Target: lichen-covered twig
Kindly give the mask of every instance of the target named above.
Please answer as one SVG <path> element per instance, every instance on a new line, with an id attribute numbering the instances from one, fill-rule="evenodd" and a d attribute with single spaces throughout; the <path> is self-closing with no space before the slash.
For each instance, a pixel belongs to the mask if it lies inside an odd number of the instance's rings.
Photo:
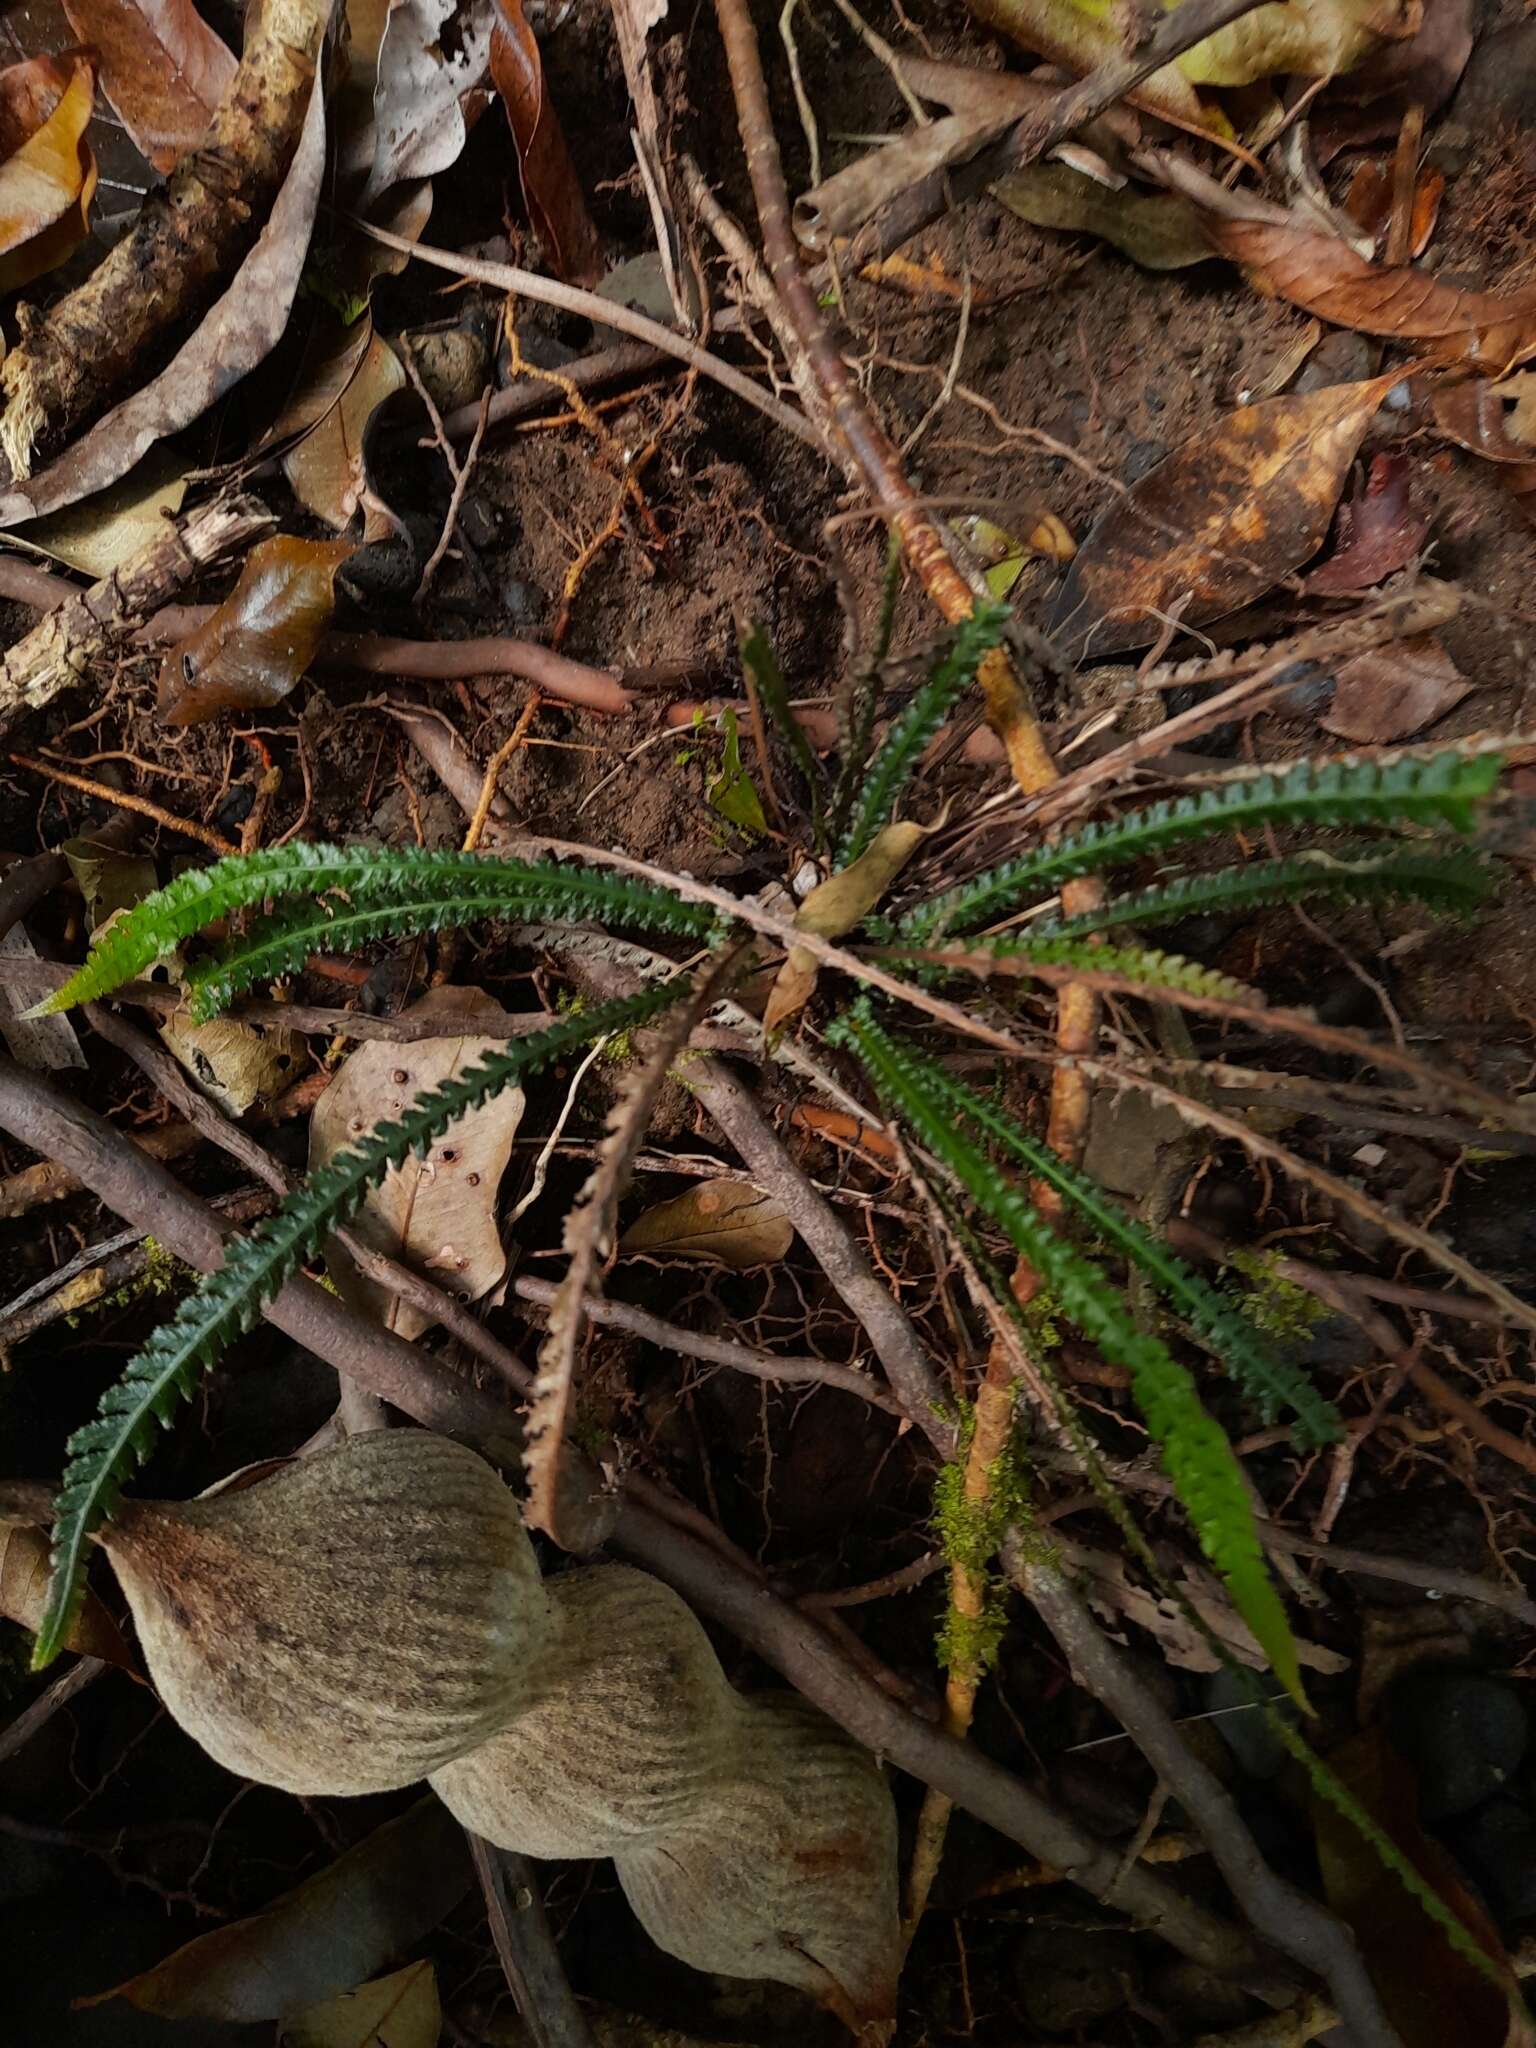
<path id="1" fill-rule="evenodd" d="M 270 514 L 253 500 L 238 498 L 208 504 L 171 525 L 109 575 L 63 601 L 28 632 L 0 659 L 0 732 L 84 678 L 92 662 L 127 637 L 156 609 L 203 569 L 261 537 L 274 523 Z"/>
<path id="2" fill-rule="evenodd" d="M 22 339 L 0 368 L 6 410 L 0 416 L 0 447 L 15 482 L 31 475 L 38 445 L 56 445 L 124 390 L 147 363 L 157 368 L 170 337 L 201 312 L 256 238 L 297 147 L 333 0 L 263 0 L 249 25 L 241 61 L 203 143 L 180 160 L 165 186 L 149 193 L 132 228 L 82 284 L 41 315 L 24 304 L 19 312 Z"/>

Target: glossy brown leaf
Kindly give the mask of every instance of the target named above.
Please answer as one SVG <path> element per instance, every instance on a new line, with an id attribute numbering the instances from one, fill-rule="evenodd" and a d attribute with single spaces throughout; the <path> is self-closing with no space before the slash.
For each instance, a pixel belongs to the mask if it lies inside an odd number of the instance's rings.
<path id="1" fill-rule="evenodd" d="M 1284 299 L 1337 326 L 1423 345 L 1425 354 L 1434 362 L 1465 364 L 1498 376 L 1536 352 L 1536 286 L 1508 295 L 1466 291 L 1410 267 L 1385 267 L 1364 260 L 1339 239 L 1272 221 L 1209 217 L 1206 226 L 1214 247 L 1242 266 L 1259 290 Z"/>
<path id="2" fill-rule="evenodd" d="M 521 0 L 496 0 L 498 22 L 490 43 L 490 74 L 507 112 L 516 147 L 520 179 L 530 221 L 547 248 L 557 273 L 572 283 L 594 284 L 601 271 L 600 247 L 556 112 L 550 102 L 537 42 L 525 18 Z"/>
<path id="3" fill-rule="evenodd" d="M 32 60 L 11 69 L 22 74 L 0 91 L 4 109 L 4 130 L 15 145 L 0 167 L 0 290 L 13 290 L 46 273 L 69 255 L 87 233 L 87 216 L 96 181 L 95 162 L 85 138 L 94 105 L 94 68 L 88 57 L 78 55 L 65 61 L 61 80 L 58 60 Z M 25 123 L 40 116 L 29 133 Z"/>
<path id="4" fill-rule="evenodd" d="M 1363 489 L 1339 507 L 1335 551 L 1305 578 L 1308 594 L 1351 595 L 1372 587 L 1413 560 L 1428 535 L 1430 516 L 1414 502 L 1412 466 L 1406 456 L 1394 452 L 1375 455 Z"/>
<path id="5" fill-rule="evenodd" d="M 1412 737 L 1435 722 L 1469 694 L 1472 686 L 1437 639 L 1426 634 L 1403 640 L 1388 648 L 1365 652 L 1345 662 L 1338 670 L 1333 701 L 1319 723 L 1325 731 L 1359 744 L 1386 744 Z"/>
<path id="6" fill-rule="evenodd" d="M 1050 629 L 1075 659 L 1152 643 L 1170 612 L 1194 624 L 1220 617 L 1258 598 L 1315 552 L 1328 532 L 1342 484 L 1366 429 L 1395 376 L 1269 400 L 1239 410 L 1165 459 L 1112 505 L 1085 542 L 1060 593 Z"/>
<path id="7" fill-rule="evenodd" d="M 258 543 L 249 556 L 235 588 L 207 621 L 166 653 L 159 677 L 158 710 L 164 723 L 179 726 L 200 723 L 225 711 L 271 706 L 286 697 L 310 664 L 333 614 L 335 573 L 354 551 L 352 544 L 279 536 Z"/>
<path id="8" fill-rule="evenodd" d="M 349 527 L 367 493 L 366 442 L 375 413 L 406 385 L 406 375 L 392 347 L 373 332 L 371 315 L 364 315 L 353 330 L 333 334 L 334 354 L 314 364 L 315 382 L 307 395 L 311 400 L 331 398 L 318 421 L 283 459 L 284 474 L 300 503 L 339 532 Z M 392 530 L 390 519 L 375 500 L 365 506 L 362 537 L 365 545 L 382 538 Z"/>
<path id="9" fill-rule="evenodd" d="M 1352 1929 L 1388 2016 L 1409 2048 L 1531 2048 L 1530 2019 L 1515 2013 L 1522 2003 L 1496 1930 L 1484 1910 L 1468 1893 L 1446 1851 L 1420 1828 L 1413 1771 L 1378 1729 L 1368 1729 L 1329 1754 L 1329 1764 L 1509 1981 L 1508 1998 L 1467 1958 L 1459 1954 L 1357 1830 L 1321 1797 L 1313 1796 L 1312 1818 L 1325 1890 L 1330 1903 Z"/>
<path id="10" fill-rule="evenodd" d="M 79 40 L 90 45 L 99 58 L 101 89 L 136 144 L 157 170 L 164 172 L 201 139 L 236 70 L 236 58 L 188 0 L 63 0 L 64 10 Z"/>

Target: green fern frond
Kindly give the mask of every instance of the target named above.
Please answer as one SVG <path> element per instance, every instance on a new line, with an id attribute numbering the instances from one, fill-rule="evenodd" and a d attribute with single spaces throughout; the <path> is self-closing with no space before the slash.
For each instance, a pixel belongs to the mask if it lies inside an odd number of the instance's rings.
<path id="1" fill-rule="evenodd" d="M 1195 792 L 1146 809 L 1103 820 L 990 871 L 910 911 L 902 921 L 903 935 L 923 939 L 937 932 L 969 930 L 1007 913 L 1029 897 L 1077 876 L 1222 831 L 1303 823 L 1316 827 L 1440 823 L 1466 833 L 1472 829 L 1478 806 L 1493 789 L 1503 764 L 1498 754 L 1467 756 L 1451 750 L 1429 758 L 1406 757 L 1385 761 L 1302 762 L 1287 773 L 1269 773 L 1248 781 L 1212 782 Z"/>
<path id="2" fill-rule="evenodd" d="M 740 657 L 774 726 L 784 742 L 806 786 L 812 810 L 813 823 L 817 845 L 824 846 L 825 834 L 823 811 L 824 770 L 792 708 L 788 686 L 770 638 L 760 624 L 754 621 L 737 639 Z"/>
<path id="3" fill-rule="evenodd" d="M 1133 945 L 1101 946 L 1054 929 L 1033 929 L 1000 937 L 957 940 L 956 964 L 978 974 L 1017 960 L 1110 975 L 1153 991 L 1166 990 L 1259 1008 L 1264 1000 L 1260 993 L 1237 979 L 1176 954 Z"/>
<path id="4" fill-rule="evenodd" d="M 960 626 L 948 652 L 929 674 L 910 703 L 892 725 L 853 802 L 850 821 L 834 859 L 837 870 L 850 866 L 867 848 L 890 817 L 923 752 L 961 692 L 971 683 L 984 656 L 999 644 L 1009 615 L 1008 606 L 980 602 L 969 619 Z"/>
<path id="5" fill-rule="evenodd" d="M 86 1546 L 91 1533 L 113 1514 L 128 1476 L 149 1457 L 157 1423 L 167 1428 L 180 1402 L 190 1397 L 199 1373 L 213 1364 L 232 1340 L 250 1328 L 262 1310 L 332 1231 L 356 1213 L 370 1188 L 414 1151 L 424 1151 L 452 1122 L 549 1060 L 612 1032 L 633 1026 L 674 1005 L 687 991 L 687 982 L 675 981 L 570 1017 L 544 1031 L 519 1040 L 415 1100 L 400 1120 L 379 1126 L 307 1179 L 271 1218 L 228 1244 L 224 1259 L 129 1362 L 119 1380 L 104 1394 L 97 1416 L 69 1438 L 69 1460 L 56 1503 L 52 1581 L 32 1660 L 34 1670 L 49 1664 L 68 1635 L 83 1596 Z"/>
<path id="6" fill-rule="evenodd" d="M 830 823 L 833 837 L 841 838 L 865 764 L 878 701 L 881 671 L 887 658 L 893 634 L 904 559 L 900 536 L 892 533 L 888 541 L 880 604 L 872 645 L 855 668 L 838 700 L 838 723 L 840 764 L 834 790 Z"/>
<path id="7" fill-rule="evenodd" d="M 1319 896 L 1356 900 L 1396 897 L 1411 898 L 1447 914 L 1467 914 L 1487 899 L 1495 880 L 1489 864 L 1468 848 L 1442 853 L 1408 847 L 1378 854 L 1366 843 L 1357 843 L 1336 853 L 1316 848 L 1292 856 L 1199 874 L 1187 874 L 1118 896 L 1099 909 L 1075 917 L 1043 919 L 1033 930 L 1068 936 L 1139 924 L 1168 924 L 1196 914 L 1223 914 Z"/>
<path id="8" fill-rule="evenodd" d="M 1264 1559 L 1241 1466 L 1220 1426 L 1203 1410 L 1193 1378 L 1158 1339 L 1137 1330 L 1120 1292 L 1100 1268 L 1053 1232 L 1008 1178 L 959 1128 L 948 1101 L 933 1091 L 906 1051 L 882 1030 L 866 1000 L 842 1016 L 827 1035 L 857 1052 L 890 1114 L 903 1120 L 1052 1289 L 1066 1318 L 1078 1325 L 1112 1362 L 1127 1368 L 1138 1405 L 1207 1557 L 1222 1575 L 1236 1607 L 1288 1691 L 1304 1705 L 1295 1639 Z"/>
<path id="9" fill-rule="evenodd" d="M 1272 1422 L 1288 1407 L 1296 1417 L 1298 1439 L 1312 1447 L 1338 1441 L 1344 1432 L 1337 1411 L 1296 1368 L 1273 1353 L 1230 1299 L 1191 1269 L 1160 1236 L 1126 1213 L 1093 1178 L 1067 1163 L 1049 1146 L 1031 1137 L 1013 1119 L 948 1074 L 939 1064 L 902 1045 L 911 1069 L 924 1085 L 987 1136 L 1036 1179 L 1053 1188 L 1080 1213 L 1099 1238 L 1141 1270 L 1225 1362 L 1233 1377 L 1253 1399 L 1265 1422 Z"/>
<path id="10" fill-rule="evenodd" d="M 231 857 L 182 875 L 114 920 L 77 974 L 34 1009 L 40 1016 L 103 996 L 168 955 L 209 924 L 256 904 L 299 896 L 312 901 L 323 892 L 335 892 L 357 907 L 407 904 L 425 897 L 452 903 L 455 894 L 484 907 L 494 899 L 501 913 L 537 919 L 584 921 L 670 931 L 698 939 L 709 938 L 717 922 L 714 912 L 650 887 L 594 870 L 421 849 L 355 849 L 297 842 L 287 847 Z"/>

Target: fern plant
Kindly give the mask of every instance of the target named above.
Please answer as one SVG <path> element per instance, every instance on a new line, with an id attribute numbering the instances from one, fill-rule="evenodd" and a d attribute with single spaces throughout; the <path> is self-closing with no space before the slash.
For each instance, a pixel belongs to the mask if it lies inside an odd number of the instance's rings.
<path id="1" fill-rule="evenodd" d="M 1207 1558 L 1222 1576 L 1233 1602 L 1289 1693 L 1303 1701 L 1296 1644 L 1260 1545 L 1243 1471 L 1224 1433 L 1204 1408 L 1189 1372 L 1156 1337 L 1137 1329 L 1123 1294 L 1103 1269 L 1051 1229 L 1019 1191 L 956 1122 L 952 1103 L 932 1088 L 924 1064 L 882 1028 L 866 998 L 838 1019 L 829 1036 L 856 1052 L 884 1105 L 949 1172 L 976 1206 L 1045 1280 L 1066 1316 L 1097 1344 L 1107 1359 L 1127 1369 L 1138 1404 Z"/>
<path id="2" fill-rule="evenodd" d="M 599 870 L 419 849 L 348 848 L 297 842 L 283 848 L 230 857 L 182 875 L 111 922 L 82 968 L 28 1014 L 41 1016 L 98 998 L 155 965 L 209 925 L 263 902 L 299 899 L 298 908 L 274 914 L 246 937 L 231 941 L 214 961 L 193 971 L 189 985 L 194 1016 L 206 1017 L 255 979 L 291 971 L 318 947 L 469 920 L 477 916 L 599 922 L 707 940 L 719 923 L 714 912 L 660 890 Z"/>
<path id="3" fill-rule="evenodd" d="M 220 1267 L 202 1279 L 171 1319 L 153 1334 L 102 1398 L 97 1415 L 69 1438 L 67 1465 L 55 1506 L 52 1581 L 31 1661 L 35 1670 L 51 1662 L 69 1634 L 83 1597 L 86 1549 L 91 1533 L 113 1514 L 128 1478 L 149 1456 L 156 1435 L 232 1341 L 250 1328 L 261 1312 L 330 1233 L 355 1215 L 370 1188 L 414 1152 L 424 1152 L 457 1119 L 564 1052 L 651 1019 L 686 995 L 688 983 L 677 981 L 569 1017 L 542 1032 L 520 1039 L 415 1100 L 402 1118 L 378 1126 L 307 1179 L 268 1220 L 230 1243 Z"/>
<path id="4" fill-rule="evenodd" d="M 984 656 L 999 644 L 1010 614 L 1007 606 L 982 602 L 958 629 L 949 650 L 924 681 L 908 706 L 893 722 L 853 801 L 848 823 L 838 847 L 835 864 L 839 870 L 850 866 L 868 847 L 891 816 L 900 793 L 912 777 L 923 752 L 964 689 L 970 685 Z"/>
<path id="5" fill-rule="evenodd" d="M 993 869 L 908 911 L 898 925 L 902 938 L 924 945 L 947 933 L 970 931 L 1008 914 L 1068 880 L 1219 833 L 1269 826 L 1448 825 L 1461 833 L 1472 830 L 1478 808 L 1494 788 L 1503 764 L 1499 755 L 1447 751 L 1428 758 L 1407 757 L 1384 761 L 1301 762 L 1288 773 L 1268 773 L 1252 779 L 1214 782 L 1189 795 L 1099 821 Z"/>

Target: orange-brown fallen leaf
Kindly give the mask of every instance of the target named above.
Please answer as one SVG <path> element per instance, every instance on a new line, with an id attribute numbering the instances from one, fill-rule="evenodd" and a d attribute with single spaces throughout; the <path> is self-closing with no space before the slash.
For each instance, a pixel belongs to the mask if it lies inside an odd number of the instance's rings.
<path id="1" fill-rule="evenodd" d="M 373 331 L 371 314 L 365 314 L 355 330 L 340 338 L 331 365 L 337 396 L 313 427 L 283 458 L 284 473 L 299 502 L 338 531 L 348 528 L 360 505 L 364 503 L 363 544 L 380 540 L 392 530 L 390 519 L 376 501 L 367 498 L 366 441 L 375 415 L 384 404 L 406 386 L 406 375 L 393 348 Z M 318 366 L 322 382 L 327 366 Z"/>
<path id="2" fill-rule="evenodd" d="M 177 727 L 203 722 L 225 711 L 271 706 L 287 696 L 314 658 L 334 610 L 334 575 L 355 550 L 352 543 L 314 541 L 286 535 L 264 540 L 252 550 L 234 590 L 202 625 L 168 651 L 159 676 L 158 707 L 163 722 Z"/>
<path id="3" fill-rule="evenodd" d="M 1242 266 L 1257 289 L 1299 306 L 1330 323 L 1372 335 L 1413 342 L 1432 363 L 1465 365 L 1497 377 L 1536 353 L 1536 287 L 1508 295 L 1463 290 L 1410 267 L 1385 267 L 1364 260 L 1338 238 L 1271 221 L 1210 217 L 1205 224 L 1214 248 Z"/>
<path id="4" fill-rule="evenodd" d="M 9 291 L 34 280 L 64 260 L 86 235 L 88 210 L 96 185 L 96 165 L 85 136 L 94 106 L 95 70 L 88 56 L 79 53 L 68 59 L 37 58 L 0 73 L 0 142 L 8 152 L 0 168 L 0 290 Z"/>
<path id="5" fill-rule="evenodd" d="M 96 53 L 101 69 L 100 87 L 134 142 L 159 172 L 166 173 L 183 153 L 200 142 L 237 69 L 235 56 L 188 0 L 63 0 L 64 11 L 76 35 Z"/>
<path id="6" fill-rule="evenodd" d="M 1536 524 L 1536 446 L 1516 437 L 1503 395 L 1488 380 L 1480 380 L 1451 387 L 1434 395 L 1433 408 L 1436 423 L 1448 439 L 1497 466 L 1498 479 L 1525 517 Z"/>
<path id="7" fill-rule="evenodd" d="M 1169 456 L 1113 504 L 1086 540 L 1060 593 L 1049 630 L 1076 659 L 1150 644 L 1169 614 L 1191 623 L 1210 621 L 1255 600 L 1315 553 L 1327 535 L 1344 479 L 1372 417 L 1397 376 L 1393 373 L 1372 380 L 1259 402 L 1234 413 Z"/>
<path id="8" fill-rule="evenodd" d="M 490 40 L 490 76 L 503 102 L 512 129 L 524 199 L 531 222 L 547 248 L 558 275 L 570 282 L 585 285 L 595 281 L 601 269 L 599 240 L 568 150 L 565 136 L 549 97 L 537 42 L 524 17 L 521 0 L 498 0 L 498 22 Z"/>
<path id="9" fill-rule="evenodd" d="M 1339 668 L 1332 705 L 1318 721 L 1324 731 L 1358 744 L 1382 745 L 1413 737 L 1438 720 L 1469 694 L 1472 686 L 1436 637 L 1426 634 L 1354 656 Z"/>

